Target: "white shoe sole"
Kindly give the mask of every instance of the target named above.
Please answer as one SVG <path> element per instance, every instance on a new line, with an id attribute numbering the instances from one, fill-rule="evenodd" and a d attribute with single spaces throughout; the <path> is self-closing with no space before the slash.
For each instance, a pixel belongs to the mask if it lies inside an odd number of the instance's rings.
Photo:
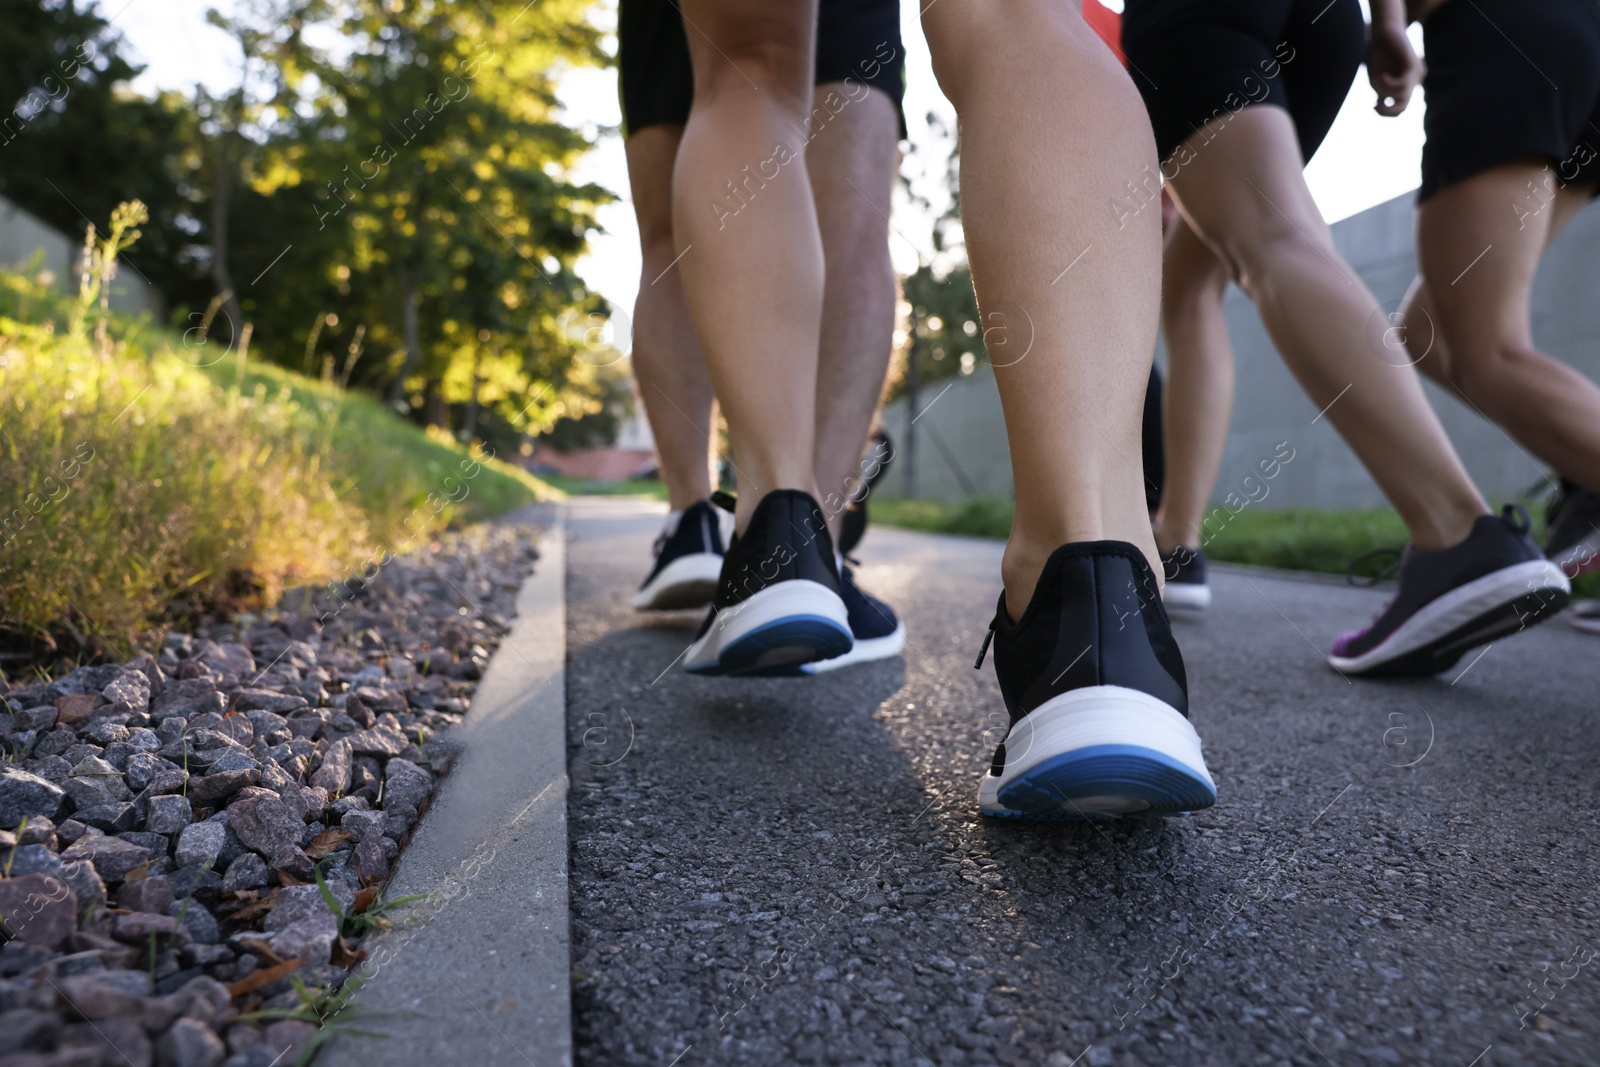
<path id="1" fill-rule="evenodd" d="M 822 673 L 861 663 L 893 657 L 901 653 L 907 640 L 903 622 L 897 622 L 897 627 L 892 633 L 879 638 L 855 639 L 851 650 L 841 656 L 806 664 L 800 668 L 803 673 Z"/>
<path id="2" fill-rule="evenodd" d="M 1179 583 L 1169 581 L 1165 584 L 1163 598 L 1166 606 L 1170 609 L 1194 611 L 1203 611 L 1210 607 L 1212 596 L 1208 584 Z"/>
<path id="3" fill-rule="evenodd" d="M 1570 584 L 1558 565 L 1547 560 L 1534 560 L 1500 569 L 1444 594 L 1418 611 L 1381 644 L 1359 656 L 1348 657 L 1329 654 L 1330 665 L 1347 674 L 1386 673 L 1409 675 L 1437 673 L 1452 666 L 1468 650 L 1524 629 L 1560 611 L 1570 600 Z"/>
<path id="4" fill-rule="evenodd" d="M 1600 612 L 1580 612 L 1575 609 L 1567 614 L 1569 622 L 1575 629 L 1588 634 L 1600 635 Z M 1594 604 L 1594 601 L 1584 601 L 1588 604 Z"/>
<path id="5" fill-rule="evenodd" d="M 695 553 L 683 556 L 669 563 L 633 596 L 632 605 L 635 610 L 678 610 L 706 607 L 712 602 L 720 577 L 724 557 L 715 553 Z"/>
<path id="6" fill-rule="evenodd" d="M 760 590 L 735 607 L 718 612 L 708 631 L 691 645 L 685 657 L 686 671 L 711 675 L 793 675 L 801 664 L 838 657 L 850 651 L 853 643 L 845 605 L 837 593 L 822 584 L 804 579 L 791 579 Z"/>
<path id="7" fill-rule="evenodd" d="M 1100 686 L 1074 690 L 1047 701 L 1017 722 L 1006 736 L 1006 762 L 1001 776 L 985 773 L 979 785 L 980 813 L 991 817 L 1058 820 L 1105 819 L 1128 815 L 1153 815 L 1200 809 L 1216 803 L 1216 788 L 1203 759 L 1200 739 L 1188 719 L 1166 703 L 1141 691 L 1115 686 Z"/>

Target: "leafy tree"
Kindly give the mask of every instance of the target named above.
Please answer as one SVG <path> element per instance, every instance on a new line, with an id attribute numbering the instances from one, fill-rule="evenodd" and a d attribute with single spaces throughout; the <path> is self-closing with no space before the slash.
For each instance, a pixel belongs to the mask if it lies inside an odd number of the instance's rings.
<path id="1" fill-rule="evenodd" d="M 914 392 L 934 381 L 970 371 L 985 356 L 979 312 L 966 259 L 960 219 L 959 153 L 953 151 L 944 164 L 943 186 L 950 190 L 950 202 L 931 220 L 929 230 L 934 256 L 901 280 L 903 297 L 907 306 L 904 363 L 899 363 L 889 387 L 892 398 Z M 917 194 L 903 171 L 900 181 L 907 198 L 927 215 L 933 215 L 933 206 L 928 199 Z M 929 112 L 927 122 L 936 134 L 950 134 L 936 113 Z M 912 159 L 923 153 L 913 144 Z"/>
<path id="2" fill-rule="evenodd" d="M 209 16 L 238 46 L 238 82 L 230 91 L 141 99 L 125 86 L 138 71 L 120 55 L 118 35 L 81 0 L 0 0 L 0 58 L 11 58 L 0 78 L 7 99 L 42 101 L 0 153 L 0 190 L 68 234 L 135 196 L 151 208 L 145 238 L 127 264 L 163 290 L 182 325 L 222 294 L 232 294 L 199 359 L 228 351 L 246 320 L 254 330 L 251 354 L 314 373 L 328 365 L 417 418 L 477 435 L 546 431 L 559 419 L 602 413 L 608 388 L 601 370 L 618 357 L 596 338 L 590 317 L 610 310 L 573 271 L 606 192 L 569 177 L 589 139 L 562 123 L 553 87 L 567 65 L 603 63 L 598 31 L 586 21 L 589 0 L 486 0 L 472 5 L 433 0 L 239 0 L 226 15 Z M 30 87 L 81 50 L 56 100 Z"/>
<path id="3" fill-rule="evenodd" d="M 148 205 L 153 218 L 137 251 L 124 256 L 124 264 L 170 296 L 190 292 L 196 275 L 193 240 L 199 229 L 193 197 L 182 181 L 176 154 L 189 139 L 192 124 L 187 108 L 173 95 L 147 99 L 129 93 L 123 84 L 140 72 L 121 55 L 122 39 L 91 6 L 72 0 L 0 0 L 0 107 L 0 193 L 66 234 L 81 234 L 88 221 L 107 219 L 119 203 L 139 199 Z"/>
<path id="4" fill-rule="evenodd" d="M 569 182 L 566 175 L 589 142 L 557 120 L 554 81 L 563 64 L 599 62 L 598 33 L 584 21 L 580 0 L 549 0 L 533 6 L 515 2 L 390 4 L 373 0 L 331 4 L 327 25 L 348 48 L 348 55 L 311 57 L 295 135 L 276 145 L 254 189 L 287 207 L 272 214 L 277 249 L 259 248 L 262 263 L 294 241 L 268 292 L 248 294 L 244 309 L 264 329 L 303 332 L 318 309 L 336 307 L 345 325 L 367 324 L 369 357 L 356 377 L 431 421 L 444 422 L 447 405 L 540 431 L 559 417 L 596 409 L 598 393 L 582 359 L 584 333 L 566 328 L 574 314 L 603 309 L 603 302 L 585 290 L 573 269 L 605 191 Z"/>
<path id="5" fill-rule="evenodd" d="M 207 193 L 211 277 L 233 323 L 243 323 L 244 317 L 230 265 L 230 215 L 235 195 L 262 148 L 274 135 L 273 121 L 295 105 L 300 84 L 315 53 L 304 42 L 305 27 L 326 13 L 324 0 L 242 0 L 230 16 L 213 9 L 207 13 L 207 21 L 232 37 L 240 52 L 239 85 L 217 98 L 200 85 L 195 87 L 195 111 L 200 120 L 198 169 Z"/>
<path id="6" fill-rule="evenodd" d="M 32 0 L 0 0 L 0 23 L 7 29 L 0 37 L 0 103 L 7 112 L 4 123 L 6 140 L 23 130 L 37 113 L 57 109 L 84 64 L 90 62 L 97 53 L 109 52 L 110 37 L 105 21 L 89 10 L 79 10 L 75 2 L 47 4 Z M 97 71 L 92 70 L 84 80 L 91 83 Z"/>

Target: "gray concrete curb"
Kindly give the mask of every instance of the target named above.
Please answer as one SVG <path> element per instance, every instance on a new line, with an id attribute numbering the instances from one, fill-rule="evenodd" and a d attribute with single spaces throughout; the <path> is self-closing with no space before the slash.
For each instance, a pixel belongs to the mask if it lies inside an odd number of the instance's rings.
<path id="1" fill-rule="evenodd" d="M 449 739 L 463 748 L 450 774 L 407 848 L 384 895 L 427 894 L 427 898 L 399 911 L 400 925 L 369 943 L 370 958 L 356 972 L 363 980 L 349 1013 L 334 1022 L 339 1031 L 316 1058 L 319 1067 L 350 1064 L 427 1065 L 462 1062 L 476 1067 L 570 1065 L 571 1039 L 565 716 L 565 525 L 562 508 L 546 508 L 512 517 L 546 524 L 534 572 L 518 594 L 518 617 L 490 664 L 465 720 Z"/>

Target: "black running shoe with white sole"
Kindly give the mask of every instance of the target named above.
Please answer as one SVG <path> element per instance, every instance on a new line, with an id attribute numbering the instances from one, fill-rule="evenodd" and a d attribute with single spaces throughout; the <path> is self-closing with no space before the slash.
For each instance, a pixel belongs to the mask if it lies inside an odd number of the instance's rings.
<path id="1" fill-rule="evenodd" d="M 1585 600 L 1574 604 L 1568 616 L 1570 624 L 1575 628 L 1582 632 L 1596 635 L 1600 635 L 1600 600 Z"/>
<path id="2" fill-rule="evenodd" d="M 721 573 L 724 553 L 718 514 L 709 502 L 701 501 L 686 509 L 665 527 L 654 545 L 655 563 L 645 581 L 633 598 L 632 605 L 636 610 L 675 610 L 701 608 L 712 602 Z"/>
<path id="3" fill-rule="evenodd" d="M 1165 579 L 1164 601 L 1168 609 L 1204 611 L 1211 604 L 1211 593 L 1207 579 L 1206 558 L 1203 549 L 1195 549 L 1180 545 L 1170 552 L 1162 553 L 1160 557 Z"/>
<path id="4" fill-rule="evenodd" d="M 1569 481 L 1563 479 L 1561 496 L 1551 510 L 1544 550 L 1546 557 L 1557 563 L 1570 580 L 1600 567 L 1600 494 L 1584 489 Z"/>
<path id="5" fill-rule="evenodd" d="M 1047 820 L 1078 820 L 1175 813 L 1208 807 L 1216 802 L 1216 789 L 1203 758 L 1200 739 L 1188 719 L 1186 672 L 1152 573 L 1141 550 L 1126 542 L 1102 541 L 1063 545 L 1047 561 L 1030 603 L 1018 622 L 1011 622 L 1002 593 L 985 647 L 993 640 L 995 670 L 1011 723 L 978 790 L 981 813 L 993 817 Z"/>
<path id="6" fill-rule="evenodd" d="M 1469 650 L 1517 632 L 1559 613 L 1570 601 L 1570 584 L 1558 565 L 1548 560 L 1528 536 L 1529 523 L 1525 510 L 1508 504 L 1501 515 L 1481 516 L 1464 542 L 1440 550 L 1418 550 L 1408 545 L 1401 559 L 1398 591 L 1369 627 L 1345 633 L 1336 640 L 1328 657 L 1330 664 L 1345 674 L 1372 676 L 1429 676 L 1449 669 Z"/>
<path id="7" fill-rule="evenodd" d="M 841 571 L 841 593 L 847 609 L 854 647 L 842 656 L 803 665 L 800 669 L 806 673 L 821 673 L 860 663 L 889 658 L 900 654 L 905 645 L 906 635 L 903 623 L 886 603 L 860 589 L 856 582 L 853 570 L 847 565 Z"/>
<path id="8" fill-rule="evenodd" d="M 795 675 L 801 665 L 844 655 L 853 647 L 848 612 L 842 598 L 832 542 L 822 511 L 813 496 L 797 490 L 777 490 L 762 497 L 743 535 L 734 537 L 728 549 L 712 606 L 684 661 L 688 672 L 709 675 Z"/>

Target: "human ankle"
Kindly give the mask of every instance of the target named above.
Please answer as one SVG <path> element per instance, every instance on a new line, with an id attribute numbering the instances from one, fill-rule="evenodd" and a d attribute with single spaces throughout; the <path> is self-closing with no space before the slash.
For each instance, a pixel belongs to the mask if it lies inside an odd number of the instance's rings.
<path id="1" fill-rule="evenodd" d="M 1002 579 L 1005 592 L 1006 610 L 1012 622 L 1018 621 L 1032 600 L 1040 578 L 1050 558 L 1062 545 L 1075 542 L 1099 540 L 1097 536 L 1046 535 L 1042 536 L 1014 528 L 1007 542 L 1001 565 Z"/>
<path id="2" fill-rule="evenodd" d="M 806 493 L 816 500 L 817 491 L 814 484 L 780 484 L 767 483 L 768 488 L 753 489 L 741 482 L 737 495 L 734 517 L 736 535 L 743 536 L 756 509 L 765 498 L 772 493 L 782 491 L 793 491 Z"/>
<path id="3" fill-rule="evenodd" d="M 1477 519 L 1491 513 L 1487 507 L 1460 508 L 1450 515 L 1429 516 L 1410 527 L 1411 541 L 1418 550 L 1431 551 L 1449 548 L 1460 544 L 1470 536 Z"/>
<path id="4" fill-rule="evenodd" d="M 709 500 L 711 493 L 710 487 L 706 487 L 702 490 L 696 489 L 680 493 L 669 491 L 668 499 L 669 509 L 674 512 L 682 512 L 699 503 Z"/>

